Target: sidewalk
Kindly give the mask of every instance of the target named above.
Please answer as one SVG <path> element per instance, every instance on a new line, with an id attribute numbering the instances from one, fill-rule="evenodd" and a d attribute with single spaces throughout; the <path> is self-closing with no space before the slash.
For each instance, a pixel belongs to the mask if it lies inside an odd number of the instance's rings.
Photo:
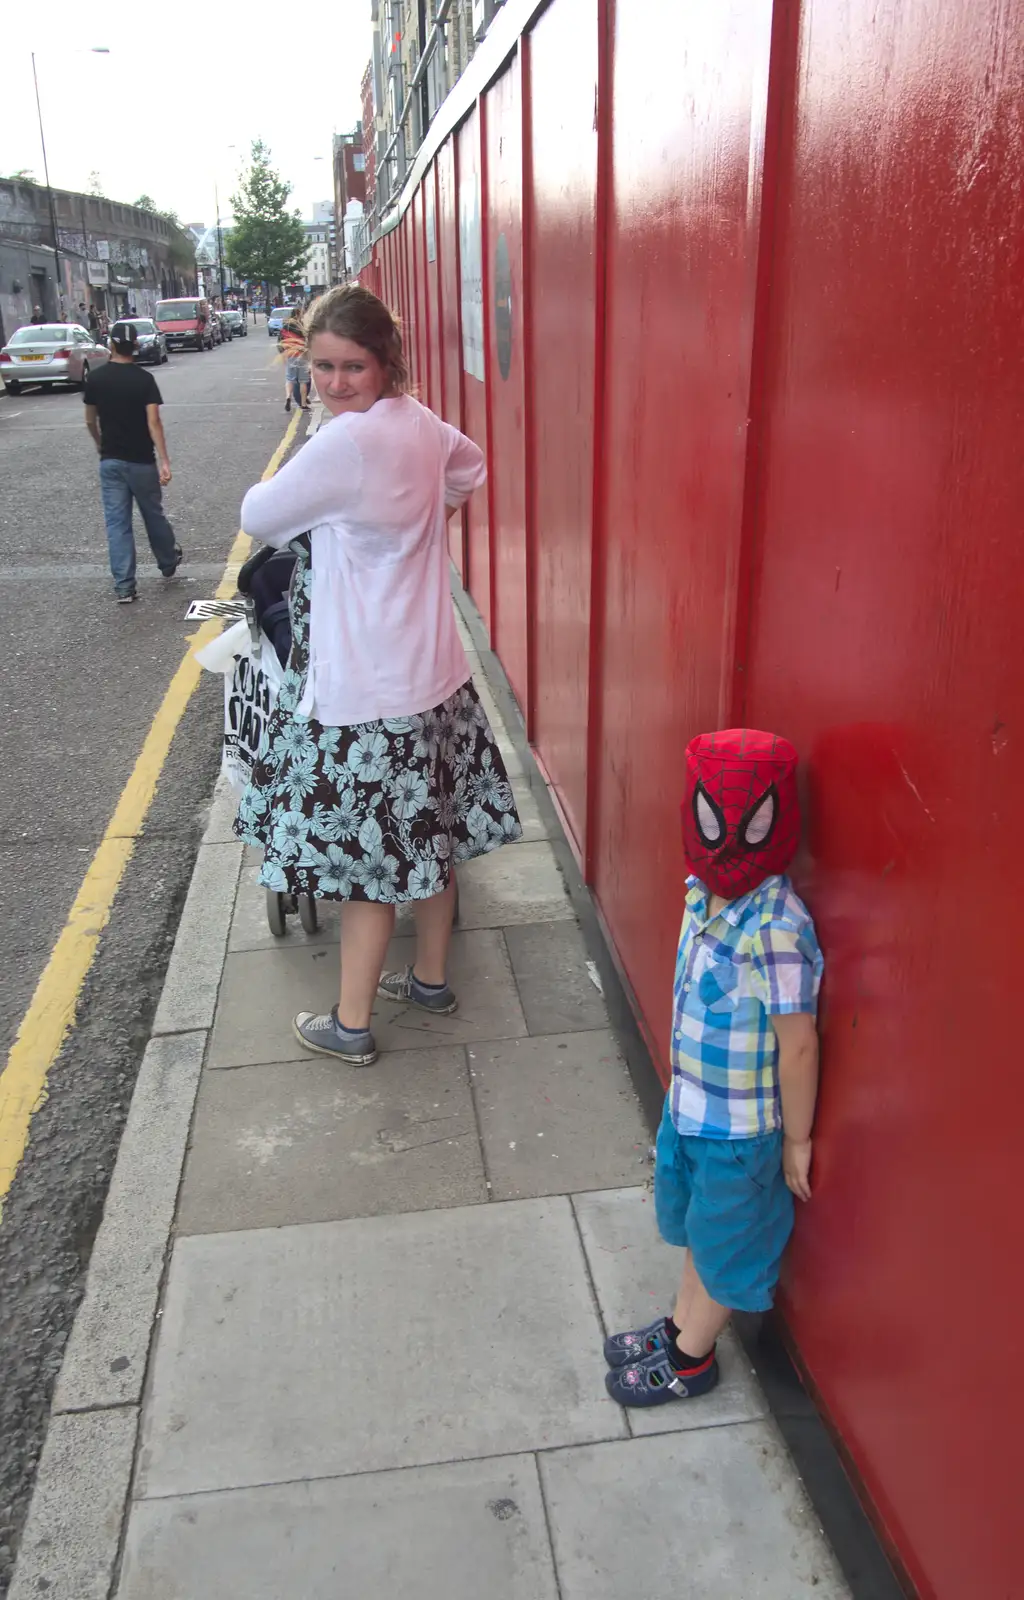
<path id="1" fill-rule="evenodd" d="M 499 717 L 474 654 L 471 661 L 514 780 L 526 840 L 459 870 L 462 912 L 451 959 L 460 1012 L 442 1019 L 381 1003 L 374 1024 L 383 1055 L 372 1069 L 346 1070 L 299 1051 L 289 1022 L 296 1009 L 326 1009 L 336 997 L 338 910 L 327 906 L 318 934 L 269 935 L 254 855 L 232 841 L 226 796 L 215 803 L 132 1108 L 80 1311 L 66 1356 L 10 1600 L 368 1600 L 379 1595 L 445 1600 L 619 1600 L 680 1593 L 709 1600 L 840 1600 L 848 1594 L 739 1345 L 725 1339 L 722 1384 L 709 1398 L 628 1415 L 605 1397 L 602 1337 L 670 1306 L 679 1260 L 657 1240 L 647 1180 L 650 1139 L 606 1015 L 549 841 L 554 825 Z M 409 959 L 408 923 L 399 923 L 393 964 Z"/>

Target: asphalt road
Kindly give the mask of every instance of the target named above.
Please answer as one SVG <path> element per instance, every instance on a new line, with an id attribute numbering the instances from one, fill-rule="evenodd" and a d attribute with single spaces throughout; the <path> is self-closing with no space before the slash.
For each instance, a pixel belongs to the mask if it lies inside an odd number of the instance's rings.
<path id="1" fill-rule="evenodd" d="M 3 640 L 0 679 L 0 917 L 5 953 L 0 1000 L 1 1064 L 185 647 L 184 611 L 191 599 L 213 593 L 238 528 L 241 496 L 259 478 L 285 431 L 283 372 L 262 320 L 246 337 L 207 353 L 178 353 L 156 371 L 173 474 L 164 502 L 187 559 L 177 578 L 162 580 L 136 517 L 140 602 L 127 608 L 113 603 L 96 462 L 79 393 L 29 391 L 0 398 L 0 614 Z M 179 726 L 150 812 L 83 991 L 75 1029 L 49 1076 L 49 1097 L 33 1118 L 29 1145 L 0 1221 L 0 1591 L 5 1594 L 46 1422 L 50 1396 L 77 1303 L 127 1107 L 159 992 L 219 764 L 221 693 L 219 682 L 206 676 Z"/>

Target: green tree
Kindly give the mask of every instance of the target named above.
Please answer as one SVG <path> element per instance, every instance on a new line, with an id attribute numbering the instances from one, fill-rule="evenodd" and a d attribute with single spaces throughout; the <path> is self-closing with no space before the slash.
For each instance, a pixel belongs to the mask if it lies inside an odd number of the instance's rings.
<path id="1" fill-rule="evenodd" d="M 144 193 L 131 203 L 135 208 L 144 210 L 151 213 L 158 214 L 158 208 L 152 198 L 148 194 Z"/>
<path id="2" fill-rule="evenodd" d="M 27 169 L 20 169 L 12 173 L 6 175 L 5 181 L 29 184 L 38 185 L 38 181 L 31 170 Z"/>
<path id="3" fill-rule="evenodd" d="M 225 261 L 239 277 L 274 287 L 304 276 L 308 245 L 298 210 L 289 213 L 286 203 L 291 190 L 271 166 L 269 149 L 260 139 L 252 143 L 250 165 L 243 175 L 238 192 L 230 198 L 236 222 L 224 247 Z"/>
<path id="4" fill-rule="evenodd" d="M 95 197 L 106 198 L 101 177 L 99 171 L 94 169 L 90 174 L 89 193 Z"/>

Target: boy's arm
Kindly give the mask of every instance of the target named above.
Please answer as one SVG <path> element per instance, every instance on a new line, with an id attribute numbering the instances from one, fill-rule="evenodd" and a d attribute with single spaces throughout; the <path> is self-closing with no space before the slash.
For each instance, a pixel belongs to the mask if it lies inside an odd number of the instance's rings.
<path id="1" fill-rule="evenodd" d="M 779 1045 L 778 1069 L 783 1121 L 783 1171 L 787 1185 L 796 1196 L 805 1201 L 811 1197 L 809 1178 L 812 1149 L 811 1138 L 818 1082 L 818 1038 L 815 1017 L 810 1012 L 773 1014 L 771 1020 Z"/>
<path id="2" fill-rule="evenodd" d="M 171 482 L 171 473 L 165 438 L 161 421 L 159 404 L 152 403 L 146 405 L 146 415 L 149 432 L 156 451 L 160 483 L 164 487 Z"/>

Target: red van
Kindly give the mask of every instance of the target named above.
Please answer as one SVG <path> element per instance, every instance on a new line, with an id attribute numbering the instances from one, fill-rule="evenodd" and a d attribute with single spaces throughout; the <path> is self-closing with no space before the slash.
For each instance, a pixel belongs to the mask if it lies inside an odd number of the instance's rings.
<path id="1" fill-rule="evenodd" d="M 164 334 L 168 350 L 193 349 L 197 350 L 212 349 L 214 340 L 209 304 L 205 299 L 198 297 L 186 297 L 161 301 L 157 304 L 155 319 L 159 331 Z"/>

